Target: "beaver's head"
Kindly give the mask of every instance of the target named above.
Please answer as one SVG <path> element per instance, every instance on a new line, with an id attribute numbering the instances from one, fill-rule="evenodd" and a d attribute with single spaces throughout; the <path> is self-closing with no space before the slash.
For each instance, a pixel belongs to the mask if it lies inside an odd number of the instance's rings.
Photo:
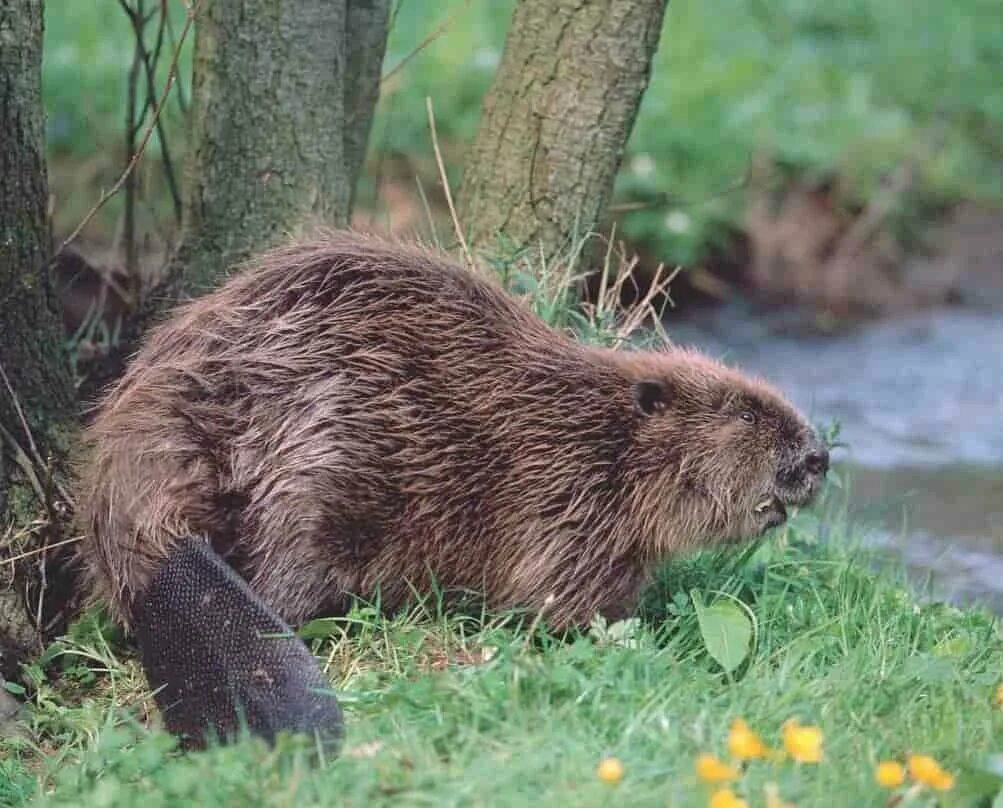
<path id="1" fill-rule="evenodd" d="M 819 492 L 829 467 L 829 451 L 803 416 L 774 387 L 690 351 L 672 351 L 656 365 L 642 367 L 633 384 L 633 400 L 636 414 L 635 451 L 647 483 L 649 504 L 664 495 L 662 514 L 669 522 L 665 530 L 655 530 L 674 546 L 751 538 L 786 522 L 788 507 L 809 504 Z"/>

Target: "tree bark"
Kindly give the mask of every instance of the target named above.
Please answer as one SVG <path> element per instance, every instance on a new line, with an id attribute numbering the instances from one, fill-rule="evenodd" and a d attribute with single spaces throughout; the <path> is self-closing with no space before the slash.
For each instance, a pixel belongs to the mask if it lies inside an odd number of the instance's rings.
<path id="1" fill-rule="evenodd" d="M 390 0 L 204 0 L 196 26 L 192 115 L 193 151 L 188 163 L 185 212 L 181 243 L 162 282 L 145 299 L 139 312 L 123 325 L 119 346 L 100 363 L 95 363 L 81 389 L 81 397 L 88 402 L 122 372 L 125 362 L 147 329 L 183 295 L 198 295 L 212 288 L 238 262 L 267 247 L 310 221 L 339 226 L 348 223 L 355 186 L 364 161 L 376 100 L 388 31 Z"/>
<path id="2" fill-rule="evenodd" d="M 499 68 L 485 101 L 482 123 L 467 157 L 458 201 L 461 221 L 474 245 L 483 247 L 502 235 L 513 247 L 542 246 L 545 256 L 553 257 L 595 228 L 605 210 L 650 74 L 652 58 L 657 48 L 667 0 L 519 0 Z"/>
<path id="3" fill-rule="evenodd" d="M 379 81 L 373 88 L 373 63 L 377 76 L 387 35 L 388 0 L 305 0 L 293 4 L 282 0 L 209 0 L 197 25 L 194 65 L 193 158 L 190 164 L 187 214 L 178 262 L 186 290 L 196 294 L 212 287 L 228 267 L 276 241 L 310 219 L 338 226 L 348 222 L 354 182 L 362 161 Z M 345 108 L 353 101 L 371 108 L 356 111 Z"/>
<path id="4" fill-rule="evenodd" d="M 41 80 L 43 1 L 0 2 L 0 323 L 0 366 L 7 381 L 0 379 L 0 558 L 9 558 L 36 547 L 47 535 L 44 523 L 58 521 L 63 508 L 53 487 L 64 474 L 76 426 L 75 391 L 61 333 L 53 286 L 47 269 L 50 245 L 46 211 L 47 195 Z M 45 579 L 39 569 L 40 557 L 33 557 L 30 562 L 0 565 L 0 675 L 9 674 L 14 664 L 29 650 L 37 650 L 38 633 L 24 607 L 25 593 Z"/>
<path id="5" fill-rule="evenodd" d="M 347 58 L 344 107 L 346 118 L 344 137 L 345 172 L 349 190 L 348 213 L 352 208 L 356 186 L 364 164 L 376 104 L 378 100 L 383 62 L 387 41 L 391 0 L 348 0 L 346 27 L 346 44 Z"/>
<path id="6" fill-rule="evenodd" d="M 141 314 L 126 326 L 123 343 L 80 391 L 88 403 L 105 383 L 116 376 L 144 330 L 184 291 L 196 294 L 214 285 L 228 267 L 313 218 L 337 225 L 347 223 L 354 186 L 364 159 L 386 42 L 390 0 L 204 0 L 196 34 L 193 124 L 194 136 L 182 245 L 165 282 L 148 300 Z M 48 265 L 47 193 L 41 96 L 42 0 L 0 0 L 0 317 L 0 362 L 23 410 L 29 430 L 24 429 L 13 398 L 0 381 L 0 561 L 58 536 L 67 509 L 58 497 L 78 423 L 76 391 L 66 359 Z M 25 563 L 0 565 L 0 676 L 11 673 L 16 662 L 38 647 L 40 637 L 24 605 L 30 591 L 34 613 L 39 586 L 54 586 L 38 554 Z M 58 584 L 65 587 L 66 574 L 60 571 Z"/>

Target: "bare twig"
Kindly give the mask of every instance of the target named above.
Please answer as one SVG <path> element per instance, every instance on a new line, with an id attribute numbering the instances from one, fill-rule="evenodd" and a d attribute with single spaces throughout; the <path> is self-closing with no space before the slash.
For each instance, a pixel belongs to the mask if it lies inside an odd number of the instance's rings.
<path id="1" fill-rule="evenodd" d="M 133 28 L 136 45 L 136 59 L 144 69 L 146 80 L 146 98 L 143 109 L 136 123 L 143 121 L 147 112 L 156 109 L 156 66 L 159 62 L 169 15 L 166 3 L 162 0 L 155 44 L 152 51 L 146 49 L 144 36 L 145 24 L 155 11 L 153 10 L 144 17 L 141 13 L 143 0 L 139 0 L 138 10 L 133 10 L 126 0 L 119 0 L 119 4 L 129 18 Z M 165 178 L 172 201 L 176 221 L 180 223 L 182 215 L 182 203 L 178 181 L 162 118 L 158 117 L 156 121 L 156 130 L 160 145 Z M 134 137 L 135 131 L 129 136 Z"/>
<path id="2" fill-rule="evenodd" d="M 609 213 L 616 214 L 652 209 L 669 205 L 677 208 L 696 207 L 748 188 L 753 188 L 756 184 L 750 181 L 751 173 L 748 167 L 744 176 L 740 179 L 703 197 L 690 199 L 677 198 L 668 192 L 659 193 L 654 199 L 645 201 L 620 203 L 609 206 Z"/>
<path id="3" fill-rule="evenodd" d="M 12 401 L 13 406 L 28 440 L 34 463 L 41 469 L 46 469 L 47 465 L 42 458 L 18 398 L 1 363 L 0 365 L 0 376 Z M 57 490 L 64 500 L 72 506 L 74 505 L 74 498 L 58 480 L 53 480 Z M 49 507 L 48 498 L 43 494 L 37 475 L 33 483 L 41 501 Z M 17 448 L 21 449 L 11 434 L 7 433 L 8 440 Z"/>
<path id="4" fill-rule="evenodd" d="M 884 188 L 873 196 L 861 215 L 857 218 L 838 243 L 833 256 L 833 264 L 851 260 L 876 233 L 897 202 L 913 182 L 915 171 L 915 160 L 909 159 L 898 165 Z"/>
<path id="5" fill-rule="evenodd" d="M 47 496 L 33 465 L 32 461 L 13 435 L 4 427 L 0 424 L 0 438 L 4 439 L 9 445 L 13 454 L 15 462 L 27 478 L 39 501 L 47 505 Z"/>
<path id="6" fill-rule="evenodd" d="M 915 182 L 919 165 L 942 144 L 944 127 L 939 123 L 921 140 L 912 153 L 898 164 L 884 187 L 874 194 L 863 211 L 839 240 L 827 264 L 826 279 L 826 289 L 829 294 L 845 294 L 851 282 L 853 262 L 860 252 L 876 235 L 897 204 L 909 191 Z"/>
<path id="7" fill-rule="evenodd" d="M 34 460 L 40 467 L 44 468 L 45 464 L 38 449 L 24 413 L 17 396 L 1 362 L 0 365 L 0 376 L 11 399 L 14 408 L 28 441 Z"/>
<path id="8" fill-rule="evenodd" d="M 85 536 L 76 536 L 41 547 L 4 559 L 4 563 L 14 563 L 61 547 L 79 542 L 83 540 Z"/>
<path id="9" fill-rule="evenodd" d="M 665 270 L 664 264 L 659 264 L 645 293 L 639 301 L 626 306 L 620 303 L 624 284 L 632 279 L 639 262 L 637 255 L 627 260 L 622 243 L 617 251 L 619 264 L 612 282 L 608 280 L 613 259 L 615 226 L 608 239 L 605 258 L 601 272 L 599 289 L 595 303 L 585 306 L 593 323 L 598 325 L 607 317 L 613 317 L 616 322 L 613 347 L 620 347 L 650 317 L 659 336 L 665 342 L 670 341 L 661 323 L 661 314 L 654 305 L 655 298 L 663 294 L 668 304 L 673 305 L 669 291 L 670 286 L 683 267 L 677 267 L 663 277 Z"/>
<path id="10" fill-rule="evenodd" d="M 98 201 L 88 212 L 74 230 L 61 244 L 55 255 L 59 255 L 67 246 L 75 240 L 94 216 L 119 190 L 142 156 L 155 129 L 177 75 L 177 68 L 182 48 L 190 31 L 203 0 L 197 0 L 192 4 L 187 6 L 187 14 L 185 23 L 172 57 L 163 91 L 157 103 L 151 122 L 147 127 L 137 150 L 121 175 L 109 191 L 102 192 Z"/>
<path id="11" fill-rule="evenodd" d="M 144 36 L 144 0 L 136 0 L 137 6 L 133 10 L 126 0 L 119 0 L 120 6 L 124 9 L 132 24 L 134 31 L 134 50 L 132 63 L 128 73 L 126 107 L 125 136 L 126 153 L 130 158 L 135 152 L 135 140 L 142 119 L 145 115 L 145 107 L 142 115 L 137 119 L 136 114 L 137 85 L 142 64 L 145 59 Z M 125 243 L 125 259 L 126 271 L 131 275 L 135 275 L 138 260 L 136 243 L 135 222 L 137 185 L 135 172 L 129 172 L 124 183 L 125 195 L 123 235 Z"/>
<path id="12" fill-rule="evenodd" d="M 380 79 L 381 84 L 385 83 L 415 57 L 437 39 L 444 34 L 457 18 L 461 12 L 457 11 L 443 22 L 440 26 L 427 36 L 417 45 Z M 466 11 L 470 5 L 470 0 L 466 0 L 463 6 L 463 11 Z"/>
<path id="13" fill-rule="evenodd" d="M 678 266 L 663 279 L 662 274 L 665 269 L 665 265 L 660 263 L 644 297 L 626 312 L 627 316 L 623 324 L 618 330 L 616 342 L 614 347 L 619 347 L 636 331 L 647 318 L 651 317 L 657 332 L 663 340 L 667 340 L 667 336 L 661 323 L 660 317 L 654 305 L 654 299 L 660 294 L 665 294 L 669 298 L 668 291 L 671 284 L 682 268 Z M 635 258 L 632 266 L 637 262 Z"/>
<path id="14" fill-rule="evenodd" d="M 425 192 L 420 176 L 415 175 L 416 182 L 419 195 L 422 202 L 434 244 L 438 249 L 442 249 L 442 245 L 437 230 L 429 201 Z"/>
<path id="15" fill-rule="evenodd" d="M 596 311 L 600 319 L 605 313 L 605 308 L 610 265 L 616 229 L 616 222 L 614 221 L 607 244 L 607 248 L 602 268 L 600 280 L 600 286 L 598 294 Z"/>
<path id="16" fill-rule="evenodd" d="M 475 264 L 471 253 L 464 237 L 454 205 L 447 175 L 438 142 L 431 97 L 427 97 L 426 101 L 433 147 L 439 172 L 456 234 L 468 265 L 471 270 L 475 269 Z"/>
<path id="17" fill-rule="evenodd" d="M 170 15 L 167 11 L 166 4 L 167 0 L 161 0 L 163 17 L 166 26 L 167 34 L 172 50 L 179 49 L 180 46 L 175 36 L 174 27 Z M 189 105 L 185 97 L 183 84 L 179 82 L 175 96 L 177 98 L 179 110 L 183 116 L 187 115 Z M 192 13 L 192 8 L 189 0 L 184 0 L 184 4 L 189 13 Z"/>

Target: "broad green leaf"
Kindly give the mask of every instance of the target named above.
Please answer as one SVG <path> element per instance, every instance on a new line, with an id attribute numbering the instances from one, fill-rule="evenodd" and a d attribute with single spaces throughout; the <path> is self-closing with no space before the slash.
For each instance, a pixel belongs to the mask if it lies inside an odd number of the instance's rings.
<path id="1" fill-rule="evenodd" d="M 691 593 L 704 645 L 711 657 L 720 664 L 727 673 L 734 671 L 747 657 L 750 651 L 753 628 L 752 621 L 740 605 L 729 599 L 718 599 L 709 606 L 705 606 L 699 592 L 694 589 Z"/>

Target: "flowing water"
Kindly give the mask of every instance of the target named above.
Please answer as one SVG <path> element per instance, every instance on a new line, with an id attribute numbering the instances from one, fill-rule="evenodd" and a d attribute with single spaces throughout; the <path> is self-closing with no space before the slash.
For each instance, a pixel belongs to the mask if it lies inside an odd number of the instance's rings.
<path id="1" fill-rule="evenodd" d="M 851 520 L 867 530 L 873 541 L 899 553 L 915 577 L 932 577 L 935 595 L 959 602 L 982 601 L 1003 614 L 1003 315 L 959 308 L 929 312 L 867 326 L 845 337 L 804 336 L 778 327 L 778 320 L 753 314 L 736 305 L 683 318 L 668 314 L 665 323 L 674 342 L 697 346 L 745 370 L 755 372 L 781 387 L 816 423 L 840 422 L 840 440 L 849 446 L 834 453 L 834 462 L 845 472 L 850 490 Z"/>

